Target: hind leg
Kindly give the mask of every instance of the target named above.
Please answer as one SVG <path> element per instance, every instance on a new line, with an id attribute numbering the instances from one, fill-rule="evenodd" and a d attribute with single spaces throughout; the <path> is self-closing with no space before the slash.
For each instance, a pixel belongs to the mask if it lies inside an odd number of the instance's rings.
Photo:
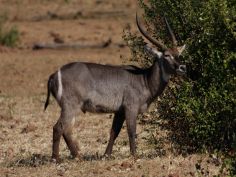
<path id="1" fill-rule="evenodd" d="M 78 148 L 77 144 L 72 138 L 72 132 L 75 120 L 74 116 L 76 115 L 71 111 L 67 111 L 66 109 L 62 109 L 60 118 L 58 120 L 56 124 L 54 125 L 53 130 L 53 138 L 52 155 L 52 159 L 55 159 L 58 163 L 59 157 L 59 149 L 60 139 L 62 135 L 73 157 L 76 157 L 78 154 Z"/>
<path id="2" fill-rule="evenodd" d="M 66 125 L 63 132 L 63 137 L 70 151 L 73 158 L 74 158 L 78 155 L 78 151 L 79 149 L 76 141 L 74 139 L 73 141 L 72 134 L 73 129 L 74 125 L 75 119 L 73 116 L 72 120 L 69 120 Z"/>
<path id="3" fill-rule="evenodd" d="M 58 162 L 59 158 L 59 146 L 61 137 L 63 132 L 63 128 L 62 124 L 60 120 L 61 120 L 61 116 L 55 125 L 54 124 L 53 131 L 53 138 L 52 153 L 52 160 Z"/>

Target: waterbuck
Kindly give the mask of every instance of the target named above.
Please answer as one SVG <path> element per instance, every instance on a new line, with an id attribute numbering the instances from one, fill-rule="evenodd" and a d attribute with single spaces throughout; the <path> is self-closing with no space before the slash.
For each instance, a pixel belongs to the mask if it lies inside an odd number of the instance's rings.
<path id="1" fill-rule="evenodd" d="M 136 22 L 139 30 L 145 38 L 157 47 L 158 49 L 145 45 L 145 49 L 154 55 L 155 60 L 150 68 L 143 69 L 133 66 L 114 66 L 91 63 L 79 62 L 70 63 L 63 66 L 49 77 L 47 99 L 45 105 L 45 111 L 49 103 L 50 93 L 54 96 L 61 108 L 61 113 L 59 118 L 53 129 L 53 136 L 52 159 L 58 162 L 59 156 L 59 142 L 62 135 L 71 153 L 72 157 L 78 156 L 78 148 L 77 144 L 72 138 L 72 131 L 75 121 L 75 117 L 79 111 L 97 113 L 114 113 L 114 117 L 110 134 L 110 138 L 104 155 L 111 156 L 113 145 L 115 140 L 118 136 L 124 122 L 126 120 L 131 155 L 135 156 L 136 152 L 135 138 L 136 134 L 136 119 L 138 114 L 145 112 L 152 101 L 163 92 L 168 83 L 170 75 L 183 74 L 186 72 L 186 66 L 180 64 L 179 57 L 186 46 L 177 47 L 177 41 L 166 19 L 165 22 L 173 43 L 173 48 L 167 48 L 162 42 L 150 37 L 140 25 L 139 19 L 136 14 Z"/>

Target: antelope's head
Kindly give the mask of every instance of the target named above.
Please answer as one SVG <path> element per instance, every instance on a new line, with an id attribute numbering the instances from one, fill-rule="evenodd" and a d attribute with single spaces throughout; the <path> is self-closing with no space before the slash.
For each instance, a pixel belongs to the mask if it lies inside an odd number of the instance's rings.
<path id="1" fill-rule="evenodd" d="M 166 25 L 172 40 L 173 46 L 174 47 L 168 48 L 160 41 L 155 39 L 154 39 L 148 35 L 145 31 L 141 26 L 139 22 L 139 20 L 137 14 L 136 15 L 136 22 L 139 30 L 145 38 L 158 48 L 153 48 L 147 45 L 146 44 L 145 49 L 156 55 L 157 58 L 161 60 L 164 67 L 167 73 L 171 74 L 175 74 L 182 75 L 186 73 L 186 65 L 181 64 L 181 62 L 179 59 L 180 55 L 181 55 L 185 48 L 185 45 L 179 47 L 175 36 L 166 18 L 164 18 L 165 22 Z"/>

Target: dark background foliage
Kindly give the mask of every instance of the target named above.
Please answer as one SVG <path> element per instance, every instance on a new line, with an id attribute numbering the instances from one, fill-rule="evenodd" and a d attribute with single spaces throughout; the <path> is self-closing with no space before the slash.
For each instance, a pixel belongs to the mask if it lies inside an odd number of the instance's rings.
<path id="1" fill-rule="evenodd" d="M 186 78 L 171 79 L 171 83 L 158 103 L 158 108 L 161 118 L 168 121 L 161 125 L 170 130 L 170 136 L 176 145 L 180 150 L 187 149 L 190 151 L 208 150 L 206 151 L 221 150 L 225 152 L 233 150 L 235 153 L 236 147 L 236 1 L 230 0 L 210 0 L 206 1 L 184 0 L 149 0 L 147 4 L 140 0 L 140 6 L 144 9 L 143 20 L 149 33 L 154 37 L 162 40 L 170 46 L 171 44 L 163 22 L 163 16 L 167 17 L 178 40 L 180 45 L 185 43 L 187 47 L 182 59 L 187 64 L 188 72 Z M 133 55 L 132 60 L 136 61 L 143 66 L 148 66 L 152 61 L 151 56 L 146 55 L 142 47 L 144 42 L 142 38 L 127 31 L 123 37 L 127 40 Z"/>

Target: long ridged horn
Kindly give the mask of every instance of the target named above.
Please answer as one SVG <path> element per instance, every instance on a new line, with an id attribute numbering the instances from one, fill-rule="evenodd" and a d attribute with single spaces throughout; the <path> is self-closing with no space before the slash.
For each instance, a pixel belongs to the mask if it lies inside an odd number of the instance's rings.
<path id="1" fill-rule="evenodd" d="M 177 47 L 178 43 L 174 34 L 166 18 L 167 17 L 164 17 L 165 23 L 168 29 L 169 33 L 171 36 L 171 37 L 174 47 Z"/>
<path id="2" fill-rule="evenodd" d="M 141 32 L 144 37 L 150 41 L 150 42 L 158 47 L 163 51 L 165 51 L 167 48 L 163 43 L 159 41 L 154 39 L 148 35 L 145 31 L 140 25 L 137 13 L 136 14 L 136 23 L 140 32 Z"/>

